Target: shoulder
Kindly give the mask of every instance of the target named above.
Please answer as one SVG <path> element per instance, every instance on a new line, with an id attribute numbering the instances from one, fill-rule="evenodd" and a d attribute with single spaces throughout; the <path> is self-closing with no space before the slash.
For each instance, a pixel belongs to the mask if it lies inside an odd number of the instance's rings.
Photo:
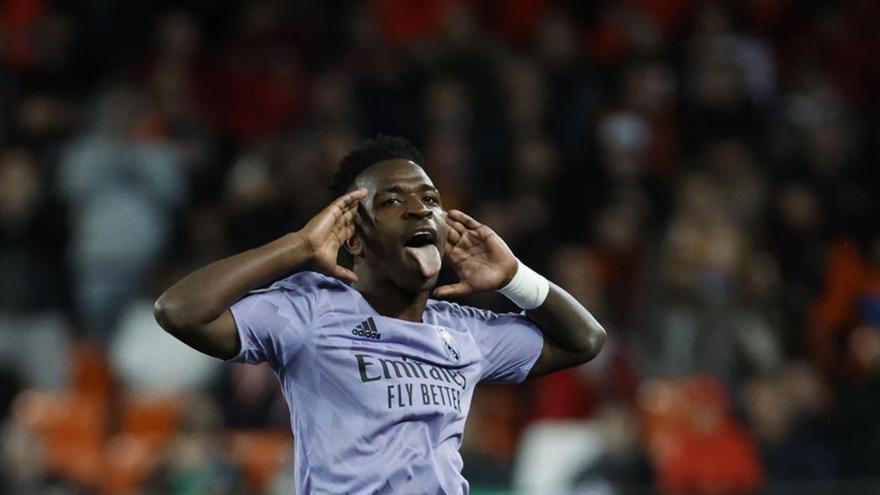
<path id="1" fill-rule="evenodd" d="M 470 306 L 462 305 L 450 301 L 429 299 L 428 304 L 429 308 L 438 315 L 458 319 L 486 321 L 503 316 L 489 310 L 477 308 Z"/>
<path id="2" fill-rule="evenodd" d="M 352 289 L 338 279 L 315 272 L 311 271 L 303 271 L 278 280 L 265 288 L 257 289 L 250 292 L 252 294 L 270 293 L 283 294 L 294 296 L 298 295 L 311 297 L 317 299 L 335 293 L 348 291 Z"/>
<path id="3" fill-rule="evenodd" d="M 303 290 L 312 291 L 329 290 L 333 291 L 342 290 L 351 290 L 348 286 L 338 279 L 313 271 L 302 271 L 279 280 L 273 284 L 268 288 L 278 288 L 290 290 Z"/>

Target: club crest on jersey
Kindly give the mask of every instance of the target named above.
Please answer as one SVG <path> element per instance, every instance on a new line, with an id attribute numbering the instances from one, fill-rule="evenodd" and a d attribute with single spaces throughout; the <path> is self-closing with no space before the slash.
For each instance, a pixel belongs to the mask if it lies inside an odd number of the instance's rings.
<path id="1" fill-rule="evenodd" d="M 443 341 L 446 352 L 450 360 L 457 363 L 460 359 L 460 354 L 458 350 L 455 345 L 454 339 L 452 335 L 448 330 L 443 327 L 438 327 L 438 332 L 441 339 Z"/>

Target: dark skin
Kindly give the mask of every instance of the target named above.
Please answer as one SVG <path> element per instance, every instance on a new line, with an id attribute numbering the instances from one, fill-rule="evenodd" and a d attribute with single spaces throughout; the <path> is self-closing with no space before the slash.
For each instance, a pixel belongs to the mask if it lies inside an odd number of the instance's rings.
<path id="1" fill-rule="evenodd" d="M 429 296 L 454 297 L 481 291 L 496 290 L 506 285 L 517 272 L 517 261 L 510 249 L 494 231 L 459 210 L 444 211 L 438 191 L 422 168 L 408 160 L 396 159 L 376 163 L 356 177 L 355 190 L 339 198 L 312 219 L 301 229 L 262 246 L 213 263 L 189 275 L 163 293 L 154 305 L 156 319 L 165 330 L 195 349 L 224 360 L 238 355 L 240 343 L 229 307 L 251 289 L 285 276 L 292 268 L 309 262 L 325 273 L 351 283 L 380 315 L 420 322 Z M 545 339 L 543 350 L 528 377 L 535 377 L 584 363 L 596 356 L 604 344 L 605 331 L 587 310 L 562 288 L 552 283 L 544 304 L 525 313 L 543 332 Z M 407 255 L 405 244 L 415 230 L 422 228 L 436 233 L 435 245 L 447 263 L 451 263 L 460 280 L 456 283 L 435 288 L 436 276 L 426 278 L 413 258 Z M 355 261 L 353 270 L 337 265 L 337 253 L 342 246 L 351 254 Z"/>

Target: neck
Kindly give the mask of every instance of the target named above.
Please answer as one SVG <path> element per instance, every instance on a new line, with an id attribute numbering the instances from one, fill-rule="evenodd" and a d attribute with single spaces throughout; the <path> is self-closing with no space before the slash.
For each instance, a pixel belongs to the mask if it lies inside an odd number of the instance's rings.
<path id="1" fill-rule="evenodd" d="M 380 276 L 373 272 L 356 267 L 355 271 L 360 280 L 351 286 L 359 291 L 376 312 L 384 316 L 415 322 L 421 322 L 430 292 L 429 289 L 413 292 L 406 290 L 393 283 L 390 279 Z"/>

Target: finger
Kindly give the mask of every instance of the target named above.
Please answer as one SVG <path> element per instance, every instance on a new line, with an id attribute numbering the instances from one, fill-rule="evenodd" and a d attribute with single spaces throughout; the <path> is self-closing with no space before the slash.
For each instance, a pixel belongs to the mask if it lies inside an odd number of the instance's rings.
<path id="1" fill-rule="evenodd" d="M 359 188 L 359 189 L 346 194 L 338 198 L 328 206 L 327 210 L 331 211 L 334 216 L 338 217 L 345 212 L 354 208 L 359 204 L 359 200 L 366 196 L 367 192 L 366 188 Z"/>
<path id="2" fill-rule="evenodd" d="M 352 271 L 341 266 L 337 265 L 328 268 L 328 272 L 332 275 L 338 278 L 348 281 L 352 282 L 356 282 L 359 280 L 357 275 Z"/>
<path id="3" fill-rule="evenodd" d="M 468 229 L 462 223 L 449 218 L 447 218 L 447 224 L 453 228 L 458 234 L 462 235 L 466 233 Z"/>
<path id="4" fill-rule="evenodd" d="M 449 216 L 454 220 L 459 222 L 463 224 L 470 229 L 476 229 L 482 226 L 481 224 L 471 217 L 463 212 L 459 210 L 449 210 Z"/>
<path id="5" fill-rule="evenodd" d="M 350 212 L 346 212 L 346 213 L 336 218 L 333 227 L 334 234 L 342 241 L 343 241 L 349 238 L 354 234 L 355 228 L 355 224 L 353 220 L 354 213 Z"/>
<path id="6" fill-rule="evenodd" d="M 449 266 L 456 266 L 460 264 L 469 254 L 463 249 L 459 248 L 456 246 L 452 246 L 452 248 L 447 250 L 444 254 L 444 262 L 448 262 Z"/>
<path id="7" fill-rule="evenodd" d="M 346 241 L 354 236 L 356 230 L 354 224 L 349 224 L 344 226 L 340 231 L 338 237 L 340 245 Z"/>
<path id="8" fill-rule="evenodd" d="M 366 188 L 361 187 L 342 196 L 338 198 L 335 202 L 340 208 L 345 209 L 355 206 L 359 200 L 363 198 L 367 195 L 368 191 Z"/>
<path id="9" fill-rule="evenodd" d="M 357 212 L 353 209 L 349 209 L 342 214 L 341 219 L 343 224 L 347 226 L 348 225 L 353 224 L 353 220 Z"/>
<path id="10" fill-rule="evenodd" d="M 344 196 L 338 199 L 325 208 L 323 213 L 331 215 L 335 221 L 339 221 L 348 211 L 353 211 L 358 203 L 358 201 L 350 202 L 343 202 Z"/>
<path id="11" fill-rule="evenodd" d="M 452 246 L 457 244 L 461 238 L 461 234 L 456 229 L 451 227 L 447 229 L 447 243 Z"/>
<path id="12" fill-rule="evenodd" d="M 464 295 L 470 293 L 471 289 L 468 285 L 459 282 L 459 283 L 444 285 L 434 289 L 433 294 L 436 297 L 451 297 Z"/>
<path id="13" fill-rule="evenodd" d="M 467 232 L 475 233 L 480 238 L 488 238 L 495 234 L 493 230 L 489 227 L 476 221 L 476 220 L 460 211 L 454 210 L 458 213 L 454 216 L 459 220 L 452 219 L 447 221 L 457 222 L 456 228 L 461 227 L 459 230 L 463 235 Z"/>
<path id="14" fill-rule="evenodd" d="M 374 224 L 373 220 L 370 214 L 362 203 L 358 202 L 357 205 L 357 221 L 358 225 L 360 225 L 362 229 L 366 226 L 367 227 L 372 227 Z"/>

